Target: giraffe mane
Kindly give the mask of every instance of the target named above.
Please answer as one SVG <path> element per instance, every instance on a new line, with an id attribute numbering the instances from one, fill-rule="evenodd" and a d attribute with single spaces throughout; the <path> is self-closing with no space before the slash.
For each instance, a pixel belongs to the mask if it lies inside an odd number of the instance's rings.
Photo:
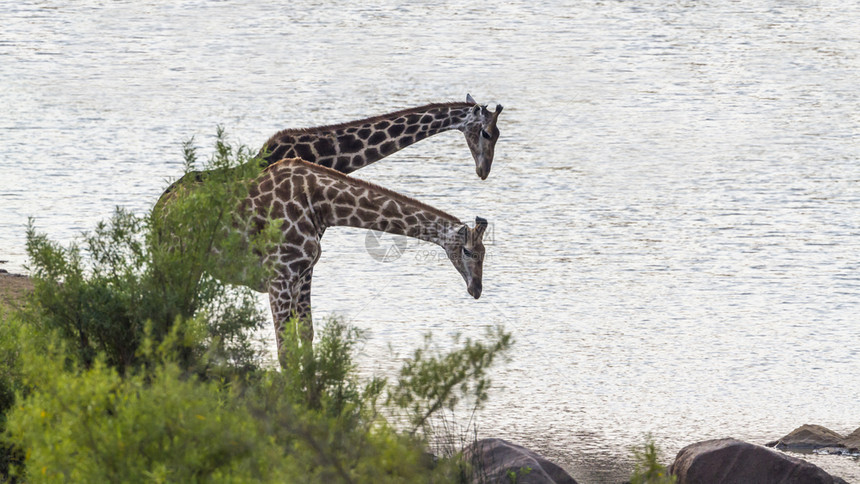
<path id="1" fill-rule="evenodd" d="M 267 140 L 266 145 L 271 145 L 279 138 L 285 135 L 313 134 L 322 131 L 331 131 L 339 129 L 344 129 L 352 126 L 378 122 L 383 120 L 425 111 L 436 108 L 453 107 L 469 107 L 474 105 L 466 102 L 449 102 L 447 103 L 432 103 L 421 106 L 414 107 L 362 119 L 336 124 L 305 128 L 289 128 L 281 130 L 272 136 Z"/>
<path id="2" fill-rule="evenodd" d="M 284 158 L 268 166 L 264 171 L 265 172 L 275 169 L 275 167 L 283 163 L 296 163 L 301 164 L 313 171 L 321 172 L 352 185 L 356 185 L 365 188 L 379 192 L 390 198 L 404 202 L 417 207 L 422 210 L 432 213 L 449 221 L 458 224 L 464 224 L 461 220 L 443 211 L 411 197 L 371 182 L 349 176 L 336 170 L 320 165 L 308 162 L 300 158 Z"/>

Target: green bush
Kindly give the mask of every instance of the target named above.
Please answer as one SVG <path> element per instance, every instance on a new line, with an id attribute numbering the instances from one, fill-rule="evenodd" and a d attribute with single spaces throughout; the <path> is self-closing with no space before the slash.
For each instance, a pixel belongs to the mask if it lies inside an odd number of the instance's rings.
<path id="1" fill-rule="evenodd" d="M 256 293 L 245 287 L 231 287 L 208 274 L 224 270 L 257 281 L 265 280 L 268 269 L 260 264 L 259 253 L 278 239 L 277 222 L 249 239 L 230 227 L 243 222 L 235 216 L 236 210 L 259 169 L 246 148 L 235 149 L 224 140 L 224 131 L 219 129 L 215 153 L 206 166 L 210 173 L 207 183 L 189 182 L 176 185 L 148 216 L 137 216 L 118 208 L 110 220 L 99 224 L 93 233 L 85 235 L 82 243 L 64 247 L 37 233 L 31 221 L 27 231 L 27 248 L 34 285 L 31 321 L 49 330 L 57 329 L 84 366 L 91 364 L 96 354 L 104 353 L 106 363 L 124 373 L 127 368 L 143 364 L 138 351 L 147 325 L 155 341 L 163 339 L 178 320 L 186 320 L 205 313 L 210 322 L 209 343 L 221 351 L 221 361 L 250 371 L 256 364 L 259 356 L 249 336 L 268 322 L 258 307 Z M 198 363 L 203 346 L 178 348 L 180 365 L 187 369 Z M 186 171 L 190 173 L 197 158 L 190 141 L 185 144 Z"/>
<path id="2" fill-rule="evenodd" d="M 20 390 L 19 351 L 18 336 L 22 328 L 19 321 L 4 311 L 0 311 L 0 436 L 5 432 L 6 427 L 7 413 L 14 405 L 16 392 Z M 10 467 L 23 463 L 23 456 L 19 446 L 13 442 L 0 437 L 0 481 L 5 483 L 9 478 Z"/>
<path id="3" fill-rule="evenodd" d="M 180 322 L 158 345 L 146 336 L 141 346 L 150 365 L 128 370 L 123 376 L 106 364 L 101 353 L 85 367 L 59 339 L 26 332 L 26 326 L 18 326 L 18 368 L 19 402 L 8 414 L 7 441 L 23 449 L 25 458 L 16 475 L 30 482 L 54 481 L 91 482 L 283 482 L 288 475 L 302 482 L 456 482 L 467 473 L 465 465 L 455 458 L 433 460 L 425 451 L 427 440 L 392 427 L 377 409 L 387 382 L 375 378 L 362 385 L 356 375 L 353 358 L 361 333 L 335 319 L 323 326 L 316 348 L 301 344 L 298 335 L 285 335 L 284 341 L 297 357 L 282 371 L 260 370 L 240 380 L 206 381 L 185 372 L 175 360 L 177 348 L 187 345 L 189 335 L 203 336 L 204 321 Z M 432 400 L 436 397 L 415 390 L 416 399 Z M 464 375 L 460 364 L 447 368 Z M 435 378 L 445 381 L 449 376 L 441 374 Z"/>
<path id="4" fill-rule="evenodd" d="M 267 322 L 256 306 L 257 298 L 251 290 L 229 286 L 212 276 L 247 283 L 264 281 L 268 269 L 260 264 L 259 254 L 277 240 L 277 223 L 269 222 L 256 238 L 247 238 L 232 229 L 245 223 L 235 212 L 259 167 L 246 148 L 232 149 L 220 129 L 215 153 L 204 176 L 192 171 L 196 155 L 189 141 L 186 145 L 186 175 L 146 218 L 120 210 L 78 243 L 64 248 L 30 226 L 26 235 L 35 290 L 25 310 L 5 318 L 0 328 L 0 480 L 9 477 L 28 482 L 456 482 L 468 474 L 467 466 L 454 456 L 431 457 L 426 451 L 433 434 L 428 422 L 441 411 L 466 402 L 478 407 L 487 399 L 487 369 L 511 348 L 511 335 L 498 328 L 486 342 L 465 341 L 463 346 L 444 355 L 431 352 L 430 340 L 406 362 L 395 385 L 381 378 L 359 380 L 353 357 L 365 334 L 335 319 L 323 326 L 316 346 L 302 344 L 294 324 L 285 324 L 281 372 L 266 368 L 252 334 Z M 400 429 L 385 418 L 405 411 L 410 428 Z"/>
<path id="5" fill-rule="evenodd" d="M 144 371 L 128 371 L 122 377 L 98 356 L 86 367 L 69 363 L 67 350 L 56 342 L 41 348 L 22 336 L 22 384 L 29 389 L 27 397 L 9 413 L 8 437 L 25 450 L 27 482 L 65 481 L 74 482 L 184 482 L 253 480 L 276 481 L 278 476 L 289 475 L 291 462 L 276 445 L 257 432 L 257 425 L 245 407 L 217 383 L 188 377 L 176 362 L 166 359 Z M 166 341 L 177 338 L 177 330 Z"/>

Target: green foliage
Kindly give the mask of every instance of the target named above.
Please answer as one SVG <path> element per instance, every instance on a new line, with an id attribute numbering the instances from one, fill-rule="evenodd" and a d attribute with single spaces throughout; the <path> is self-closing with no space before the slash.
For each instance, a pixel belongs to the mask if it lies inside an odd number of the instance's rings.
<path id="1" fill-rule="evenodd" d="M 234 215 L 259 169 L 246 148 L 235 149 L 225 141 L 223 130 L 219 129 L 215 155 L 209 160 L 207 183 L 197 183 L 193 167 L 197 155 L 189 140 L 184 147 L 188 182 L 174 184 L 171 191 L 148 216 L 140 217 L 118 208 L 109 221 L 100 223 L 92 234 L 85 234 L 82 243 L 64 247 L 37 233 L 31 221 L 27 231 L 27 248 L 34 285 L 31 320 L 48 330 L 57 329 L 73 350 L 78 360 L 88 367 L 98 353 L 103 353 L 108 364 L 123 373 L 128 368 L 143 364 L 139 351 L 146 327 L 156 341 L 163 339 L 178 320 L 187 320 L 206 313 L 212 323 L 209 337 L 222 356 L 221 361 L 246 370 L 254 368 L 258 355 L 248 336 L 267 321 L 256 305 L 257 295 L 248 288 L 232 288 L 205 273 L 222 272 L 257 281 L 265 280 L 268 268 L 260 264 L 259 253 L 278 239 L 276 223 L 250 237 L 234 228 L 244 222 Z M 180 365 L 189 369 L 199 361 L 203 345 L 178 348 Z"/>
<path id="2" fill-rule="evenodd" d="M 292 401 L 301 402 L 309 409 L 322 410 L 329 415 L 342 416 L 350 412 L 350 404 L 357 402 L 368 402 L 374 405 L 385 382 L 374 378 L 362 390 L 355 376 L 355 369 L 353 358 L 357 345 L 365 339 L 364 333 L 357 328 L 349 326 L 337 319 L 332 319 L 323 327 L 316 345 L 303 344 L 299 334 L 301 330 L 301 324 L 287 324 L 282 338 L 281 359 L 284 370 L 282 374 L 284 386 L 282 392 L 290 397 Z"/>
<path id="3" fill-rule="evenodd" d="M 446 483 L 450 479 L 438 477 L 450 473 L 451 466 L 431 467 L 423 452 L 423 443 L 419 440 L 399 434 L 380 417 L 376 410 L 376 404 L 385 382 L 379 379 L 371 379 L 366 385 L 359 385 L 353 361 L 356 345 L 362 338 L 361 333 L 338 320 L 331 320 L 323 327 L 317 347 L 300 343 L 299 326 L 294 320 L 283 336 L 283 352 L 287 363 L 281 373 L 271 372 L 250 389 L 246 397 L 253 414 L 268 416 L 260 421 L 279 445 L 292 450 L 298 461 L 306 464 L 301 480 L 309 482 L 423 482 L 435 479 Z"/>
<path id="4" fill-rule="evenodd" d="M 217 383 L 188 378 L 177 363 L 165 358 L 145 371 L 129 371 L 122 377 L 99 357 L 86 367 L 76 364 L 69 365 L 68 353 L 63 345 L 54 341 L 44 345 L 21 333 L 21 382 L 30 391 L 8 417 L 8 436 L 26 450 L 26 481 L 31 482 L 60 481 L 83 482 L 182 482 L 248 480 L 276 481 L 281 472 L 289 472 L 290 459 L 283 459 L 283 451 L 257 432 L 257 427 L 246 409 Z M 167 354 L 181 331 L 173 331 L 161 345 L 160 353 Z"/>
<path id="5" fill-rule="evenodd" d="M 15 402 L 15 393 L 20 390 L 20 373 L 18 336 L 22 328 L 19 320 L 12 317 L 4 311 L 0 311 L 0 436 L 5 432 L 7 419 L 6 414 L 13 406 Z M 19 447 L 13 442 L 0 438 L 0 482 L 6 482 L 9 478 L 10 467 L 23 463 L 23 456 Z"/>
<path id="6" fill-rule="evenodd" d="M 507 476 L 509 480 L 510 484 L 517 484 L 519 477 L 521 477 L 530 474 L 533 469 L 529 465 L 521 468 L 517 471 L 511 470 L 507 472 Z"/>
<path id="7" fill-rule="evenodd" d="M 455 458 L 434 460 L 425 453 L 425 440 L 398 431 L 382 418 L 376 407 L 386 382 L 377 378 L 360 386 L 352 359 L 361 333 L 335 319 L 322 329 L 316 352 L 299 343 L 298 334 L 284 335 L 292 348 L 298 348 L 302 356 L 282 371 L 259 371 L 241 380 L 224 381 L 204 380 L 188 375 L 176 361 L 176 349 L 188 345 L 187 337 L 203 336 L 204 321 L 179 322 L 158 345 L 147 335 L 140 347 L 151 365 L 127 370 L 123 376 L 106 364 L 101 353 L 88 366 L 78 363 L 61 339 L 30 331 L 28 325 L 17 325 L 12 335 L 17 342 L 17 384 L 27 390 L 19 393 L 19 402 L 8 414 L 7 441 L 24 449 L 25 458 L 16 475 L 29 482 L 60 481 L 83 482 L 200 482 L 204 481 L 283 482 L 285 476 L 300 476 L 301 482 L 456 482 L 464 474 L 461 462 Z"/>
<path id="8" fill-rule="evenodd" d="M 662 465 L 658 462 L 658 450 L 653 440 L 649 437 L 646 443 L 642 446 L 633 449 L 635 462 L 634 472 L 630 480 L 630 484 L 672 484 L 676 482 L 676 476 L 670 475 L 666 467 Z"/>

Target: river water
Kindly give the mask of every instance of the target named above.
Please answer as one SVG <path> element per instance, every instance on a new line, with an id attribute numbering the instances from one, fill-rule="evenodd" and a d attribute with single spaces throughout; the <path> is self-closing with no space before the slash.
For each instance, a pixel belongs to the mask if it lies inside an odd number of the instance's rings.
<path id="1" fill-rule="evenodd" d="M 65 242 L 109 216 L 116 204 L 143 213 L 182 170 L 181 143 L 192 136 L 207 154 L 217 125 L 222 123 L 235 141 L 258 147 L 278 129 L 336 123 L 432 102 L 461 101 L 469 91 L 479 102 L 504 105 L 494 167 L 488 181 L 479 181 L 461 134 L 451 131 L 421 142 L 354 175 L 408 194 L 471 222 L 477 214 L 491 221 L 482 299 L 474 301 L 449 263 L 431 246 L 410 243 L 398 259 L 381 263 L 365 251 L 366 233 L 352 229 L 328 230 L 314 280 L 314 309 L 318 323 L 333 313 L 370 332 L 361 357 L 362 371 L 392 375 L 428 331 L 443 350 L 456 332 L 478 337 L 490 326 L 501 322 L 517 339 L 512 359 L 496 368 L 489 405 L 476 417 L 479 435 L 502 437 L 542 451 L 583 482 L 618 482 L 630 474 L 629 449 L 652 435 L 668 460 L 686 443 L 729 436 L 761 444 L 806 423 L 819 423 L 844 434 L 860 426 L 860 133 L 860 3 L 848 1 L 659 1 L 511 2 L 501 5 L 471 2 L 321 2 L 301 0 L 278 6 L 252 1 L 137 2 L 22 1 L 0 3 L 0 258 L 12 273 L 25 270 L 24 229 L 28 217 L 52 237 Z M 860 462 L 812 456 L 811 460 L 850 481 L 860 482 Z"/>

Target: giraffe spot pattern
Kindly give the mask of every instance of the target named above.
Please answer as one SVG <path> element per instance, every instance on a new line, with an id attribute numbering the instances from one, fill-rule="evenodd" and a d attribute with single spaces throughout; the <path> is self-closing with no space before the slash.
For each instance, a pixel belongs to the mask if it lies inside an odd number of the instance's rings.
<path id="1" fill-rule="evenodd" d="M 331 139 L 327 138 L 320 138 L 314 143 L 314 147 L 318 155 L 323 157 L 336 155 L 335 146 Z"/>
<path id="2" fill-rule="evenodd" d="M 340 139 L 339 138 L 340 150 L 341 153 L 353 153 L 358 152 L 364 149 L 364 142 L 358 138 L 352 135 L 349 135 L 344 137 Z"/>
<path id="3" fill-rule="evenodd" d="M 279 160 L 283 158 L 286 154 L 288 149 L 288 145 L 280 145 L 272 151 L 272 152 L 267 159 L 274 160 Z"/>
<path id="4" fill-rule="evenodd" d="M 306 161 L 312 161 L 316 160 L 314 153 L 310 146 L 305 144 L 297 144 L 294 148 L 298 157 Z"/>
<path id="5" fill-rule="evenodd" d="M 347 156 L 338 156 L 333 168 L 339 171 L 344 171 L 349 166 L 351 159 Z"/>
<path id="6" fill-rule="evenodd" d="M 387 134 L 383 131 L 376 131 L 368 140 L 368 145 L 377 145 L 381 143 L 387 139 Z"/>
<path id="7" fill-rule="evenodd" d="M 377 160 L 381 157 L 380 156 L 379 152 L 374 148 L 368 148 L 365 152 L 365 159 L 368 160 Z"/>

